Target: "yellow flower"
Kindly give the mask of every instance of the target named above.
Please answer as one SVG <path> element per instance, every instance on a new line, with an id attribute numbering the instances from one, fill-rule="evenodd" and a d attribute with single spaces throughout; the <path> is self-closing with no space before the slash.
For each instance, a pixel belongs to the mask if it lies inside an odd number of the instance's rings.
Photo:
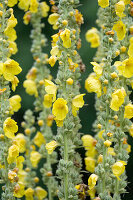
<path id="1" fill-rule="evenodd" d="M 72 69 L 73 73 L 78 66 L 78 64 L 73 62 L 72 59 L 68 58 L 69 68 L 71 71 Z"/>
<path id="2" fill-rule="evenodd" d="M 25 80 L 23 84 L 24 88 L 26 88 L 26 92 L 30 95 L 35 95 L 33 96 L 38 97 L 38 93 L 37 89 L 36 84 L 33 80 Z"/>
<path id="3" fill-rule="evenodd" d="M 110 147 L 108 147 L 108 154 L 109 154 L 113 156 L 117 155 L 116 154 L 114 151 L 114 148 Z"/>
<path id="4" fill-rule="evenodd" d="M 30 154 L 30 160 L 32 164 L 32 166 L 36 168 L 41 158 L 41 154 L 40 153 L 36 151 L 32 151 Z"/>
<path id="5" fill-rule="evenodd" d="M 12 90 L 15 91 L 17 86 L 18 86 L 19 81 L 17 77 L 15 75 L 12 81 L 11 80 L 12 86 Z"/>
<path id="6" fill-rule="evenodd" d="M 18 5 L 19 8 L 25 11 L 27 11 L 29 9 L 30 1 L 32 0 L 26 0 L 28 1 L 22 0 L 18 0 L 20 1 Z"/>
<path id="7" fill-rule="evenodd" d="M 106 94 L 107 92 L 107 87 L 103 87 L 103 93 Z"/>
<path id="8" fill-rule="evenodd" d="M 66 83 L 69 85 L 73 85 L 73 81 L 74 83 L 73 79 L 69 78 L 66 80 Z"/>
<path id="9" fill-rule="evenodd" d="M 98 32 L 96 28 L 93 28 L 87 31 L 85 37 L 86 35 L 86 40 L 91 43 L 91 48 L 97 48 L 100 44 L 100 38 L 98 34 Z"/>
<path id="10" fill-rule="evenodd" d="M 95 146 L 92 146 L 92 148 L 86 151 L 85 156 L 88 157 L 95 158 L 95 157 L 97 154 L 97 149 L 96 151 Z"/>
<path id="11" fill-rule="evenodd" d="M 122 88 L 115 91 L 112 95 L 112 99 L 110 104 L 110 108 L 115 111 L 118 111 L 120 107 L 124 102 L 124 101 L 126 94 L 125 90 L 122 86 Z"/>
<path id="12" fill-rule="evenodd" d="M 20 156 L 16 158 L 16 167 L 20 170 L 24 169 L 23 168 L 23 164 L 24 160 L 25 160 L 23 156 Z"/>
<path id="13" fill-rule="evenodd" d="M 16 162 L 16 159 L 19 155 L 19 147 L 16 145 L 11 145 L 13 146 L 9 147 L 8 151 L 8 155 L 7 160 L 9 164 L 14 163 L 12 162 Z"/>
<path id="14" fill-rule="evenodd" d="M 129 47 L 128 54 L 130 58 L 133 58 L 133 37 L 130 38 L 130 43 Z"/>
<path id="15" fill-rule="evenodd" d="M 48 16 L 48 12 L 50 9 L 46 2 L 41 2 L 40 5 L 41 10 L 42 14 L 43 17 L 47 17 Z"/>
<path id="16" fill-rule="evenodd" d="M 52 38 L 52 46 L 56 46 L 56 43 L 59 39 L 59 34 L 55 34 L 51 36 Z"/>
<path id="17" fill-rule="evenodd" d="M 8 0 L 8 6 L 11 7 L 13 7 L 16 3 L 17 5 L 18 0 Z"/>
<path id="18" fill-rule="evenodd" d="M 111 141 L 107 140 L 105 142 L 104 140 L 104 144 L 106 147 L 110 147 L 112 143 Z"/>
<path id="19" fill-rule="evenodd" d="M 5 88 L 1 89 L 0 90 L 0 95 L 4 93 L 7 89 Z"/>
<path id="20" fill-rule="evenodd" d="M 80 185 L 76 185 L 75 187 L 78 191 L 80 189 Z"/>
<path id="21" fill-rule="evenodd" d="M 85 190 L 83 186 L 83 189 L 81 183 L 80 185 L 76 185 L 75 188 L 78 192 L 79 195 L 83 197 L 81 198 L 85 198 Z M 81 190 L 81 188 L 82 188 L 82 189 Z"/>
<path id="22" fill-rule="evenodd" d="M 57 59 L 57 57 L 59 57 L 61 55 L 61 52 L 59 51 L 59 49 L 57 45 L 52 47 L 52 50 L 50 51 L 50 53 L 53 57 L 51 57 L 49 58 L 49 63 L 51 65 L 52 68 L 52 61 L 51 61 L 53 59 L 54 62 L 56 62 Z M 56 56 L 58 56 L 56 57 Z M 51 59 L 51 60 L 50 59 Z M 54 60 L 55 60 L 55 61 Z M 50 63 L 51 63 L 51 64 Z"/>
<path id="23" fill-rule="evenodd" d="M 8 38 L 9 41 L 15 41 L 17 38 L 16 32 L 14 28 L 10 27 L 12 28 L 8 27 L 10 28 L 6 28 L 4 32 L 4 33 Z"/>
<path id="24" fill-rule="evenodd" d="M 27 75 L 26 74 L 26 79 L 35 80 L 37 76 L 37 69 L 34 67 L 32 67 L 29 71 Z"/>
<path id="25" fill-rule="evenodd" d="M 72 112 L 73 116 L 77 116 L 77 111 L 80 109 L 78 108 L 82 108 L 84 104 L 83 96 L 86 94 L 81 94 L 76 96 L 75 96 L 72 101 Z"/>
<path id="26" fill-rule="evenodd" d="M 27 184 L 26 180 L 27 174 L 28 173 L 23 170 L 19 170 L 18 173 L 18 177 L 20 182 L 24 183 L 25 186 Z"/>
<path id="27" fill-rule="evenodd" d="M 98 0 L 99 7 L 100 6 L 103 8 L 105 8 L 109 6 L 109 0 Z"/>
<path id="28" fill-rule="evenodd" d="M 49 58 L 48 62 L 49 60 L 49 64 L 51 65 L 52 68 L 54 66 L 57 60 L 57 57 L 54 55 L 53 55 Z"/>
<path id="29" fill-rule="evenodd" d="M 31 188 L 27 188 L 29 189 L 26 189 L 24 195 L 25 193 L 26 200 L 34 200 L 33 196 L 34 192 L 35 191 Z"/>
<path id="30" fill-rule="evenodd" d="M 59 28 L 58 27 L 56 24 L 57 20 L 58 22 L 59 15 L 60 14 L 54 13 L 50 15 L 49 16 L 48 20 L 49 24 L 53 25 L 53 29 L 55 30 Z"/>
<path id="31" fill-rule="evenodd" d="M 38 187 L 35 188 L 35 195 L 38 199 L 39 200 L 44 200 L 42 199 L 46 198 L 47 194 L 47 192 L 42 188 L 38 186 Z"/>
<path id="32" fill-rule="evenodd" d="M 42 133 L 41 132 L 37 132 L 37 133 L 33 140 L 34 141 L 34 145 L 35 144 L 39 147 L 41 147 L 41 145 L 46 143 L 46 141 Z"/>
<path id="33" fill-rule="evenodd" d="M 31 13 L 36 13 L 38 10 L 38 6 L 39 4 L 37 0 L 30 0 L 30 6 L 29 11 L 30 9 Z"/>
<path id="34" fill-rule="evenodd" d="M 124 118 L 126 118 L 131 119 L 133 116 L 133 104 L 129 103 L 129 104 L 125 106 Z"/>
<path id="35" fill-rule="evenodd" d="M 83 160 L 85 160 L 86 170 L 92 173 L 94 172 L 95 168 L 95 159 L 94 159 L 90 157 L 87 157 Z"/>
<path id="36" fill-rule="evenodd" d="M 122 75 L 127 78 L 131 78 L 133 75 L 133 58 L 131 58 L 133 57 L 129 58 L 123 61 L 124 62 L 116 61 L 114 64 L 119 72 L 120 75 Z"/>
<path id="37" fill-rule="evenodd" d="M 49 94 L 55 95 L 57 90 L 57 88 L 55 84 L 51 81 L 47 79 L 45 79 L 45 91 Z"/>
<path id="38" fill-rule="evenodd" d="M 65 119 L 68 112 L 68 110 L 67 101 L 62 98 L 59 98 L 54 102 L 52 112 L 53 114 L 56 118 L 56 120 L 64 120 Z"/>
<path id="39" fill-rule="evenodd" d="M 14 112 L 17 112 L 21 107 L 21 102 L 20 104 L 21 100 L 21 97 L 19 95 L 16 95 L 12 96 L 10 99 L 9 97 L 10 109 L 10 114 L 14 114 Z"/>
<path id="40" fill-rule="evenodd" d="M 114 175 L 115 176 L 116 176 L 118 180 L 120 180 L 119 176 L 124 173 L 125 169 L 125 165 L 127 165 L 126 162 L 122 161 L 119 161 L 115 163 L 112 167 L 112 171 Z"/>
<path id="41" fill-rule="evenodd" d="M 94 174 L 91 174 L 88 180 L 88 183 L 89 189 L 93 189 L 95 186 L 98 179 L 98 176 Z"/>
<path id="42" fill-rule="evenodd" d="M 126 150 L 128 153 L 128 155 L 131 151 L 131 145 L 128 144 L 128 148 L 127 146 Z"/>
<path id="43" fill-rule="evenodd" d="M 97 77 L 100 77 L 102 74 L 103 69 L 101 65 L 95 62 L 91 62 L 91 63 L 94 67 L 93 66 L 93 71 L 96 73 Z"/>
<path id="44" fill-rule="evenodd" d="M 9 55 L 15 54 L 16 54 L 18 50 L 17 45 L 15 42 L 11 41 L 9 41 L 9 47 L 10 51 Z M 9 56 L 9 57 L 10 57 L 11 56 Z"/>
<path id="45" fill-rule="evenodd" d="M 11 138 L 11 139 L 15 137 L 14 132 L 15 134 L 18 130 L 18 127 L 16 122 L 12 119 L 10 118 L 12 117 L 8 117 L 4 122 L 3 126 L 4 132 L 6 136 L 6 137 Z"/>
<path id="46" fill-rule="evenodd" d="M 126 32 L 126 28 L 125 24 L 121 21 L 118 21 L 115 25 L 114 23 L 113 30 L 115 30 L 117 34 L 118 40 L 123 40 L 125 36 Z"/>
<path id="47" fill-rule="evenodd" d="M 94 188 L 90 190 L 88 190 L 89 197 L 90 195 L 91 200 L 94 200 L 96 192 L 96 189 Z"/>
<path id="48" fill-rule="evenodd" d="M 46 147 L 45 145 L 47 152 L 48 150 L 48 154 L 52 154 L 55 149 L 58 145 L 58 143 L 57 142 L 53 140 L 53 141 L 50 142 L 46 144 Z"/>
<path id="49" fill-rule="evenodd" d="M 54 117 L 51 113 L 49 116 L 48 114 L 47 121 L 47 126 L 51 127 L 54 119 Z"/>
<path id="50" fill-rule="evenodd" d="M 17 19 L 15 18 L 13 13 L 13 9 L 11 9 L 11 15 L 9 19 L 8 18 L 7 27 L 6 29 L 10 28 L 14 28 L 15 27 L 17 23 Z"/>
<path id="51" fill-rule="evenodd" d="M 97 161 L 98 163 L 102 163 L 103 161 L 103 155 L 100 154 L 98 157 Z"/>
<path id="52" fill-rule="evenodd" d="M 122 0 L 120 1 L 119 2 L 115 4 L 115 9 L 116 15 L 120 17 L 121 18 L 125 16 L 125 14 L 123 13 L 125 9 L 125 4 Z"/>
<path id="53" fill-rule="evenodd" d="M 86 135 L 82 136 L 81 140 L 82 140 L 84 148 L 86 149 L 84 150 L 89 150 L 93 148 L 94 146 L 94 138 L 90 135 Z"/>
<path id="54" fill-rule="evenodd" d="M 103 137 L 102 136 L 105 131 L 105 129 L 98 132 L 98 137 L 103 140 Z"/>
<path id="55" fill-rule="evenodd" d="M 49 108 L 52 106 L 53 99 L 52 95 L 48 94 L 46 94 L 45 96 L 44 94 L 44 99 L 43 103 L 44 107 Z"/>
<path id="56" fill-rule="evenodd" d="M 24 183 L 20 182 L 19 182 L 15 185 L 14 190 L 14 194 L 12 195 L 16 197 L 19 198 L 23 197 L 24 193 L 24 189 L 25 187 Z"/>
<path id="57" fill-rule="evenodd" d="M 86 78 L 85 84 L 85 88 L 89 93 L 93 92 L 97 93 L 97 96 L 100 97 L 101 95 L 101 83 L 99 79 L 97 77 L 95 73 L 91 73 L 87 79 Z"/>
<path id="58" fill-rule="evenodd" d="M 17 23 L 17 19 L 15 18 L 13 13 L 13 9 L 9 9 L 11 10 L 11 15 L 7 22 L 7 26 L 5 30 L 4 29 L 4 34 L 7 36 L 9 41 L 13 41 L 16 40 L 17 37 L 16 32 L 13 28 L 15 27 Z"/>
<path id="59" fill-rule="evenodd" d="M 22 0 L 18 0 L 20 1 L 18 5 L 19 8 L 25 11 L 29 10 L 33 13 L 36 13 L 38 10 L 38 5 L 39 5 L 37 0 L 26 0 L 28 1 Z"/>
<path id="60" fill-rule="evenodd" d="M 24 153 L 26 150 L 26 140 L 24 135 L 20 133 L 16 135 L 13 141 L 14 141 L 15 144 L 19 147 L 19 151 L 20 153 Z"/>
<path id="61" fill-rule="evenodd" d="M 57 86 L 51 81 L 47 79 L 46 78 L 44 83 L 45 87 L 45 90 L 47 94 L 51 95 L 53 101 L 55 101 L 56 97 L 57 90 Z"/>
<path id="62" fill-rule="evenodd" d="M 80 26 L 82 24 L 84 20 L 83 21 L 83 16 L 76 8 L 75 11 L 75 17 L 76 21 Z"/>
<path id="63" fill-rule="evenodd" d="M 32 12 L 28 11 L 24 14 L 23 19 L 23 21 L 25 25 L 28 25 L 31 19 L 31 13 Z"/>
<path id="64" fill-rule="evenodd" d="M 133 123 L 129 129 L 129 132 L 132 137 L 133 137 Z"/>
<path id="65" fill-rule="evenodd" d="M 14 182 L 15 178 L 17 177 L 17 173 L 13 171 L 9 170 L 8 175 L 8 179 L 12 182 Z"/>
<path id="66" fill-rule="evenodd" d="M 61 31 L 60 38 L 61 38 L 63 42 L 63 46 L 66 48 L 70 48 L 71 46 L 70 32 L 70 30 L 66 28 L 65 29 L 62 33 Z"/>
<path id="67" fill-rule="evenodd" d="M 4 65 L 0 65 L 0 68 L 2 68 L 3 75 L 6 80 L 9 81 L 13 81 L 14 79 L 14 75 L 15 75 L 19 74 L 22 70 L 18 63 L 15 61 L 11 59 L 9 59 L 4 63 L 2 64 Z"/>

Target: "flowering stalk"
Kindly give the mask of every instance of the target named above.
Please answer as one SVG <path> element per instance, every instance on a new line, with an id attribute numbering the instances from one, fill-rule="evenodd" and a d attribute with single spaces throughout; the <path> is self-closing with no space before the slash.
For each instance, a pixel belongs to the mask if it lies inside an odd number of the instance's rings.
<path id="1" fill-rule="evenodd" d="M 131 69 L 133 67 L 132 62 L 132 52 L 131 54 L 132 48 L 132 35 L 131 37 L 132 32 L 131 29 L 133 24 L 132 22 L 132 18 L 130 15 L 130 9 L 131 9 L 129 5 L 130 1 L 126 1 L 123 3 L 128 4 L 124 6 L 125 10 L 124 14 L 123 21 L 126 26 L 126 34 L 123 40 L 121 41 L 120 45 L 120 56 L 119 58 L 124 69 L 123 73 L 121 74 L 119 66 L 116 65 L 117 69 L 119 73 L 119 82 L 120 86 L 124 88 L 126 95 L 125 100 L 118 112 L 116 121 L 117 125 L 115 127 L 115 133 L 116 133 L 114 141 L 115 141 L 114 149 L 116 153 L 116 163 L 118 164 L 120 160 L 123 160 L 127 162 L 129 157 L 128 154 L 130 153 L 131 149 L 130 144 L 129 146 L 127 142 L 128 138 L 126 132 L 130 131 L 131 127 L 131 123 L 132 124 L 130 120 L 133 116 L 133 110 L 132 112 L 133 107 L 131 102 L 129 98 L 131 91 L 128 86 L 128 84 L 131 88 L 131 79 L 133 76 L 133 72 Z M 113 190 L 114 195 L 113 198 L 116 199 L 121 199 L 120 194 L 126 192 L 125 188 L 127 184 L 127 182 L 125 181 L 127 177 L 126 176 L 124 172 L 121 176 L 121 180 L 120 182 L 118 177 L 114 182 L 114 192 Z M 128 64 L 129 63 L 131 63 L 132 67 L 130 69 Z M 116 5 L 116 8 L 120 3 L 119 1 Z M 131 112 L 130 114 L 129 116 L 129 112 Z M 127 33 L 129 32 L 130 34 Z"/>
<path id="2" fill-rule="evenodd" d="M 33 136 L 36 130 L 34 126 L 35 122 L 35 117 L 33 116 L 33 112 L 31 110 L 27 110 L 25 113 L 24 118 L 25 122 L 24 120 L 21 124 L 24 129 L 25 135 L 26 144 L 25 146 L 26 150 L 25 155 L 25 172 L 27 172 L 29 173 L 26 173 L 25 180 L 26 186 L 30 188 L 30 187 L 34 188 L 35 186 L 34 179 L 36 174 L 34 173 L 36 173 L 34 169 L 33 165 L 36 165 L 33 160 L 30 156 L 33 150 L 35 150 L 34 148 L 34 144 L 31 138 L 33 138 Z M 40 158 L 40 155 L 37 156 Z M 38 162 L 40 160 L 39 158 Z"/>
<path id="3" fill-rule="evenodd" d="M 14 142 L 15 135 L 14 134 L 18 131 L 18 127 L 16 122 L 11 118 L 11 114 L 12 115 L 19 110 L 21 106 L 20 103 L 21 99 L 19 95 L 12 96 L 9 100 L 10 93 L 10 89 L 9 84 L 11 81 L 12 89 L 14 92 L 19 81 L 15 75 L 18 75 L 22 70 L 17 62 L 11 59 L 10 60 L 11 55 L 17 53 L 17 47 L 15 41 L 17 37 L 16 32 L 14 28 L 17 24 L 17 20 L 13 14 L 13 9 L 8 9 L 7 5 L 8 6 L 12 6 L 9 1 L 1 1 L 0 8 L 0 22 L 1 26 L 0 35 L 0 41 L 1 45 L 0 52 L 0 94 L 0 102 L 1 108 L 0 121 L 1 129 L 0 146 L 0 150 L 1 154 L 0 158 L 1 170 L 0 168 L 1 179 L 1 183 L 4 184 L 2 188 L 3 192 L 1 196 L 1 200 L 7 200 L 9 199 L 14 200 L 17 195 L 17 191 L 19 194 L 18 188 L 22 184 L 18 180 L 18 171 L 19 169 L 17 161 L 19 158 L 19 145 Z"/>
<path id="4" fill-rule="evenodd" d="M 54 102 L 52 112 L 55 118 L 54 118 L 58 127 L 57 132 L 56 140 L 60 148 L 61 158 L 59 162 L 57 173 L 61 181 L 60 186 L 58 190 L 58 197 L 65 200 L 72 199 L 77 199 L 77 191 L 74 186 L 78 184 L 76 183 L 81 183 L 80 169 L 81 165 L 81 159 L 79 155 L 75 150 L 81 144 L 79 130 L 81 127 L 79 118 L 77 115 L 78 110 L 84 105 L 83 94 L 79 94 L 80 64 L 81 60 L 76 50 L 76 46 L 80 49 L 79 29 L 80 25 L 84 22 L 82 16 L 78 10 L 74 8 L 78 5 L 79 1 L 72 1 L 60 0 L 57 8 L 54 2 L 54 9 L 54 13 L 50 15 L 48 20 L 50 24 L 52 24 L 54 29 L 59 28 L 59 32 L 52 36 L 52 45 L 51 56 L 49 59 L 49 64 L 53 67 L 56 61 L 59 60 L 59 68 L 56 81 L 55 79 L 56 86 L 58 90 L 58 96 L 57 100 L 53 97 L 52 101 Z M 57 14 L 55 11 L 59 11 Z"/>
<path id="5" fill-rule="evenodd" d="M 129 100 L 129 93 L 124 77 L 129 78 L 133 75 L 131 70 L 127 68 L 127 64 L 125 63 L 130 63 L 130 58 L 129 58 L 121 63 L 120 61 L 115 62 L 114 58 L 118 57 L 120 53 L 119 48 L 121 48 L 121 54 L 124 48 L 120 46 L 120 41 L 128 39 L 124 39 L 128 29 L 123 22 L 127 20 L 121 18 L 126 17 L 124 12 L 125 8 L 125 4 L 129 4 L 131 1 L 114 1 L 109 3 L 109 1 L 97 1 L 101 7 L 103 7 L 99 9 L 99 16 L 98 23 L 102 28 L 101 37 L 102 53 L 97 52 L 97 56 L 95 60 L 102 63 L 100 64 L 93 62 L 94 70 L 96 74 L 86 80 L 86 88 L 90 92 L 96 92 L 99 97 L 96 102 L 97 116 L 98 116 L 94 126 L 96 130 L 100 129 L 102 130 L 98 133 L 97 140 L 98 140 L 97 147 L 98 153 L 100 154 L 99 159 L 99 163 L 95 171 L 98 176 L 98 184 L 97 188 L 99 195 L 100 199 L 112 199 L 111 193 L 114 193 L 113 199 L 121 199 L 120 196 L 121 193 L 125 192 L 126 180 L 125 182 L 126 177 L 124 172 L 126 163 L 128 158 L 128 152 L 127 137 L 124 132 L 128 130 L 131 124 L 129 119 L 132 118 L 132 113 L 129 118 L 129 112 L 133 113 L 132 112 L 132 105 Z M 97 87 L 92 88 L 89 81 L 97 81 Z M 101 88 L 101 94 L 98 93 L 98 87 Z M 114 148 L 109 146 L 112 146 L 112 142 L 114 143 Z M 102 10 L 104 7 L 104 13 Z"/>
<path id="6" fill-rule="evenodd" d="M 47 45 L 46 44 L 47 40 L 46 39 L 42 33 L 42 29 L 44 25 L 41 22 L 42 18 L 47 16 L 48 14 L 49 8 L 45 1 L 40 3 L 37 0 L 37 9 L 33 12 L 28 11 L 24 16 L 24 20 L 25 24 L 31 23 L 33 27 L 33 29 L 31 33 L 32 43 L 31 52 L 33 53 L 33 57 L 35 61 L 33 66 L 28 73 L 26 77 L 27 79 L 24 83 L 24 87 L 25 87 L 28 94 L 33 95 L 37 98 L 36 99 L 34 103 L 35 107 L 35 111 L 39 112 L 38 123 L 39 127 L 39 131 L 36 134 L 33 140 L 33 142 L 39 150 L 39 155 L 41 155 L 41 157 L 46 159 L 46 162 L 41 170 L 42 175 L 44 184 L 47 186 L 49 199 L 52 200 L 56 193 L 57 182 L 55 180 L 52 173 L 52 164 L 56 163 L 56 155 L 55 151 L 50 157 L 45 147 L 45 143 L 47 143 L 53 139 L 53 136 L 51 128 L 53 119 L 53 117 L 51 114 L 51 110 L 49 105 L 47 105 L 47 100 L 45 99 L 45 95 L 46 93 L 44 88 L 45 80 L 46 78 L 47 80 L 51 78 L 49 69 L 46 67 L 47 61 L 47 55 L 43 53 L 43 47 Z M 37 155 L 35 157 L 34 159 L 37 159 Z M 38 153 L 37 150 L 36 153 Z"/>
<path id="7" fill-rule="evenodd" d="M 42 188 L 38 186 L 37 185 L 39 181 L 39 179 L 37 176 L 36 169 L 41 158 L 41 154 L 40 153 L 36 151 L 35 143 L 35 139 L 36 138 L 32 139 L 36 129 L 34 126 L 35 122 L 35 118 L 32 111 L 31 110 L 27 110 L 24 116 L 25 121 L 23 123 L 22 121 L 22 126 L 25 130 L 25 135 L 26 133 L 25 140 L 25 163 L 24 161 L 25 166 L 24 170 L 22 170 L 19 174 L 20 178 L 23 177 L 23 181 L 25 185 L 25 191 L 24 193 L 26 200 L 36 198 L 44 199 L 47 195 L 47 192 Z M 22 142 L 21 147 L 23 144 Z"/>

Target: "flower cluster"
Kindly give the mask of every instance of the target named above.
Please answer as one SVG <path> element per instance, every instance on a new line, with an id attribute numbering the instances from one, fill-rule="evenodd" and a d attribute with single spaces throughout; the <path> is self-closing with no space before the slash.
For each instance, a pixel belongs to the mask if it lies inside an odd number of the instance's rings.
<path id="1" fill-rule="evenodd" d="M 25 137 L 25 142 L 21 140 L 21 145 L 25 144 L 25 166 L 20 173 L 20 177 L 22 177 L 25 188 L 23 195 L 25 195 L 25 199 L 27 200 L 30 199 L 37 198 L 41 200 L 45 198 L 47 196 L 47 192 L 41 187 L 36 185 L 40 182 L 38 175 L 37 177 L 36 169 L 38 168 L 38 165 L 42 157 L 41 153 L 39 153 L 37 148 L 42 147 L 40 146 L 45 145 L 46 142 L 44 136 L 39 132 L 36 133 L 35 122 L 35 118 L 32 111 L 28 110 L 27 110 L 24 117 L 25 121 L 22 122 L 22 126 L 24 129 L 25 134 L 24 139 Z"/>
<path id="2" fill-rule="evenodd" d="M 75 150 L 81 143 L 80 139 L 79 128 L 81 127 L 79 119 L 78 114 L 79 109 L 83 107 L 84 103 L 83 96 L 86 94 L 80 94 L 79 89 L 80 65 L 82 65 L 81 59 L 76 49 L 80 49 L 81 43 L 79 36 L 80 30 L 80 26 L 83 22 L 83 18 L 81 13 L 75 8 L 78 5 L 79 1 L 68 1 L 64 0 L 62 1 L 58 0 L 58 6 L 54 1 L 50 1 L 53 5 L 51 9 L 53 13 L 49 16 L 48 21 L 53 27 L 54 30 L 59 29 L 58 33 L 52 35 L 52 48 L 50 52 L 51 55 L 48 61 L 51 67 L 55 67 L 54 66 L 58 60 L 59 68 L 55 82 L 55 83 L 46 80 L 45 85 L 45 89 L 47 93 L 47 100 L 49 101 L 49 105 L 52 106 L 52 113 L 58 127 L 57 132 L 56 140 L 57 144 L 60 148 L 61 158 L 59 162 L 57 173 L 61 180 L 61 184 L 59 188 L 58 195 L 59 199 L 78 199 L 76 187 L 74 186 L 81 182 L 80 173 L 81 162 L 79 154 Z M 55 141 L 53 141 L 48 147 L 49 152 L 54 149 L 56 145 Z M 78 162 L 78 166 L 74 164 Z"/>
<path id="3" fill-rule="evenodd" d="M 25 132 L 29 131 L 28 142 L 30 145 L 28 146 L 29 152 L 28 151 L 27 163 L 30 159 L 30 165 L 29 169 L 32 170 L 29 174 L 28 178 L 31 182 L 31 184 L 28 184 L 27 193 L 28 194 L 29 189 L 35 190 L 36 192 L 36 188 L 33 184 L 32 177 L 36 178 L 35 176 L 33 168 L 37 168 L 39 163 L 40 159 L 47 159 L 43 166 L 40 170 L 42 174 L 42 179 L 44 183 L 47 187 L 48 193 L 49 198 L 53 198 L 56 194 L 57 181 L 56 182 L 52 172 L 52 164 L 56 163 L 56 153 L 54 152 L 50 158 L 49 154 L 53 153 L 49 151 L 47 147 L 49 143 L 53 138 L 52 132 L 51 128 L 54 116 L 51 113 L 51 100 L 55 99 L 56 93 L 56 87 L 52 84 L 50 72 L 46 65 L 47 63 L 47 54 L 43 53 L 43 47 L 46 46 L 47 41 L 45 37 L 42 33 L 42 27 L 44 26 L 41 22 L 42 18 L 48 16 L 49 7 L 46 2 L 42 2 L 36 1 L 37 5 L 33 5 L 38 9 L 31 9 L 31 3 L 29 10 L 23 7 L 20 0 L 20 3 L 17 5 L 21 8 L 28 12 L 26 12 L 23 18 L 25 24 L 31 23 L 33 28 L 31 33 L 32 43 L 31 51 L 33 55 L 35 61 L 33 67 L 29 71 L 23 84 L 25 88 L 27 93 L 36 97 L 34 104 L 35 106 L 35 110 L 39 115 L 37 119 L 38 123 L 37 134 L 34 130 L 31 136 L 32 131 L 32 127 L 28 127 L 24 124 Z M 30 112 L 32 111 L 27 111 L 25 115 L 25 120 L 30 121 Z M 47 196 L 47 192 L 45 191 L 40 198 L 41 200 Z M 33 137 L 34 134 L 34 139 Z"/>
<path id="4" fill-rule="evenodd" d="M 17 188 L 21 187 L 21 185 L 23 189 L 23 185 L 21 181 L 18 177 L 18 173 L 21 171 L 23 160 L 23 156 L 18 155 L 22 150 L 18 141 L 19 133 L 16 137 L 15 135 L 18 131 L 18 126 L 16 120 L 12 119 L 12 115 L 20 109 L 21 105 L 21 96 L 17 95 L 10 97 L 10 82 L 12 86 L 11 88 L 14 92 L 19 82 L 17 76 L 22 70 L 18 63 L 10 57 L 17 52 L 17 46 L 15 42 L 17 38 L 15 27 L 17 24 L 17 20 L 14 16 L 13 9 L 7 6 L 11 6 L 8 1 L 2 1 L 0 5 L 0 24 L 1 28 L 0 35 L 0 42 L 1 46 L 0 51 L 0 104 L 1 112 L 0 123 L 1 127 L 0 142 L 0 153 L 1 151 L 0 160 L 0 166 L 1 182 L 3 185 L 3 191 L 1 195 L 1 199 L 10 199 L 14 200 L 18 196 L 19 192 Z"/>
<path id="5" fill-rule="evenodd" d="M 90 30 L 86 33 L 86 39 L 90 42 L 92 47 L 98 47 L 96 55 L 92 63 L 94 72 L 86 79 L 85 87 L 88 92 L 95 92 L 97 95 L 96 103 L 97 119 L 94 124 L 94 128 L 97 133 L 96 137 L 97 141 L 96 148 L 98 155 L 98 164 L 95 168 L 95 172 L 98 182 L 97 188 L 98 198 L 103 199 L 113 199 L 121 199 L 120 194 L 125 192 L 126 182 L 125 168 L 131 149 L 127 142 L 127 136 L 124 132 L 130 131 L 132 124 L 130 120 L 133 116 L 133 104 L 129 98 L 130 90 L 128 86 L 129 85 L 131 89 L 131 81 L 133 76 L 132 59 L 132 35 L 131 31 L 132 23 L 129 11 L 131 8 L 130 1 L 114 1 L 110 2 L 108 1 L 98 0 L 99 7 L 98 15 L 99 19 L 97 21 L 100 28 L 100 33 L 94 28 Z M 92 174 L 89 179 L 91 178 Z"/>

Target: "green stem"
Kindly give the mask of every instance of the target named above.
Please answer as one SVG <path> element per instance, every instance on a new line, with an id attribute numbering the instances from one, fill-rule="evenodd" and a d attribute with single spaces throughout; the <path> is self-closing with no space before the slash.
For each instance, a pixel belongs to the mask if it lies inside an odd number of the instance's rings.
<path id="1" fill-rule="evenodd" d="M 49 200 L 53 200 L 52 199 L 51 186 L 51 178 L 49 178 L 48 185 L 48 196 Z"/>
<path id="2" fill-rule="evenodd" d="M 120 180 L 116 179 L 116 183 L 115 192 L 113 198 L 115 200 L 119 197 L 119 181 Z"/>
<path id="3" fill-rule="evenodd" d="M 107 149 L 104 145 L 103 148 L 103 167 L 105 170 L 106 159 L 107 153 Z M 108 129 L 108 122 L 109 108 L 107 104 L 106 106 L 106 119 L 107 119 L 105 127 L 105 131 L 109 130 Z M 104 175 L 102 182 L 102 191 L 104 192 L 106 190 L 106 186 L 105 182 L 106 178 L 106 169 Z"/>
<path id="4" fill-rule="evenodd" d="M 51 185 L 51 177 L 49 177 L 48 184 L 48 196 L 49 200 L 52 200 Z M 51 166 L 50 157 L 48 153 L 47 154 L 47 158 L 48 170 L 51 171 Z"/>
<path id="5" fill-rule="evenodd" d="M 107 148 L 104 147 L 103 152 L 103 168 L 105 169 L 106 160 Z M 104 192 L 106 188 L 105 181 L 105 173 L 103 179 L 102 183 L 103 187 L 102 188 L 103 192 Z M 106 171 L 105 172 L 106 174 Z"/>
<path id="6" fill-rule="evenodd" d="M 64 159 L 66 164 L 68 161 L 68 146 L 67 135 L 68 134 L 64 133 Z M 65 200 L 68 200 L 68 173 L 65 173 L 64 178 L 64 186 Z"/>

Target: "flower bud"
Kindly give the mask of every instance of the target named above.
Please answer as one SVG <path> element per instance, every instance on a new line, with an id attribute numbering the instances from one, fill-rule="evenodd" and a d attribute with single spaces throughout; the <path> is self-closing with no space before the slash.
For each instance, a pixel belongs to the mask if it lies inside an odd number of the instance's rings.
<path id="1" fill-rule="evenodd" d="M 106 147 L 110 147 L 112 143 L 108 140 L 107 139 L 104 143 L 104 144 Z"/>

